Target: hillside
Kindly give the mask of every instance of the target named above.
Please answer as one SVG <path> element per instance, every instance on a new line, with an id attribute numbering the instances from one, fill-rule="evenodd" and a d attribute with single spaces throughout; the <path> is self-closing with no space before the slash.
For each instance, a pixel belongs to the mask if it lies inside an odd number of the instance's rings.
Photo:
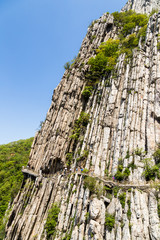
<path id="1" fill-rule="evenodd" d="M 29 159 L 29 154 L 31 149 L 31 145 L 33 141 L 33 138 L 32 138 L 24 140 L 20 140 L 16 142 L 12 142 L 8 144 L 2 145 L 0 145 L 0 239 L 3 239 L 4 235 L 4 228 L 3 219 L 5 212 L 8 207 L 8 204 L 12 204 L 13 200 L 17 194 L 21 186 L 23 178 L 23 175 L 21 171 L 22 170 L 22 166 L 26 166 L 27 163 Z"/>

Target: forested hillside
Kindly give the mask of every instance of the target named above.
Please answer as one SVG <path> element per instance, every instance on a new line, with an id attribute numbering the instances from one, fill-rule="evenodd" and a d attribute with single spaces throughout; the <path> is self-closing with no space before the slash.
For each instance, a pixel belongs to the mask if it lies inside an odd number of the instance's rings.
<path id="1" fill-rule="evenodd" d="M 12 202 L 17 193 L 20 188 L 23 177 L 23 175 L 21 171 L 23 165 L 26 165 L 29 159 L 29 155 L 33 138 L 29 138 L 31 139 L 21 140 L 4 145 L 0 145 L 0 239 L 3 239 L 4 234 L 4 230 L 5 224 L 3 220 L 4 215 L 10 201 L 11 202 Z"/>

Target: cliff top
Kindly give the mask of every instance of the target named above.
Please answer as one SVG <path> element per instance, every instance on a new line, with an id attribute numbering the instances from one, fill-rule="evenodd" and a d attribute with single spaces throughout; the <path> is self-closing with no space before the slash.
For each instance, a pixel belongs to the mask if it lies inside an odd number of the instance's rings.
<path id="1" fill-rule="evenodd" d="M 134 10 L 135 11 L 138 13 L 144 13 L 149 14 L 154 10 L 160 9 L 160 0 L 128 0 L 128 2 L 126 4 L 122 9 L 122 11 Z"/>

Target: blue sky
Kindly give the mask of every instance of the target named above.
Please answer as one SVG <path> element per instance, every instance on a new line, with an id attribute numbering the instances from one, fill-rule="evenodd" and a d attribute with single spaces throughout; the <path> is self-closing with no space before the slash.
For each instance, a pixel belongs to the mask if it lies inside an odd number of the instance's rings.
<path id="1" fill-rule="evenodd" d="M 64 71 L 63 67 L 66 62 L 72 60 L 78 54 L 82 41 L 86 34 L 88 26 L 92 20 L 99 18 L 104 12 L 110 12 L 119 11 L 126 2 L 126 0 L 98 0 L 82 0 L 78 1 L 74 0 L 0 0 L 0 104 L 0 144 L 27 138 L 34 136 L 39 126 L 40 122 L 44 120 L 50 105 L 53 91 L 60 81 L 63 75 Z"/>

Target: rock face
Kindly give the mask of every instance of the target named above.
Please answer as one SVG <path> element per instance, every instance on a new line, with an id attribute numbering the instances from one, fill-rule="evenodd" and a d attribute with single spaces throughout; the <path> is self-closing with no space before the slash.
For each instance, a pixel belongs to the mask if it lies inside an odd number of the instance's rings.
<path id="1" fill-rule="evenodd" d="M 159 40 L 160 14 L 156 13 L 150 17 L 147 27 L 144 44 L 139 38 L 139 48 L 134 48 L 132 58 L 126 59 L 125 53 L 120 53 L 114 71 L 109 74 L 108 78 L 104 77 L 93 86 L 92 94 L 86 100 L 82 93 L 86 85 L 86 73 L 89 67 L 87 62 L 91 57 L 96 55 L 96 50 L 102 42 L 112 39 L 117 39 L 119 28 L 115 23 L 113 15 L 106 13 L 89 27 L 76 60 L 70 68 L 66 70 L 60 83 L 54 91 L 51 105 L 42 128 L 35 137 L 30 156 L 30 160 L 28 164 L 29 170 L 23 170 L 25 177 L 20 191 L 13 203 L 11 213 L 6 228 L 6 240 L 18 240 L 49 239 L 45 227 L 48 212 L 54 203 L 58 204 L 60 211 L 58 215 L 56 228 L 53 235 L 50 239 L 97 240 L 105 239 L 110 240 L 148 239 L 160 240 L 160 222 L 158 213 L 159 203 L 159 193 L 155 182 L 147 183 L 143 173 L 146 168 L 145 162 L 149 161 L 154 164 L 153 154 L 160 142 L 160 53 L 158 45 Z M 159 1 L 129 0 L 123 11 L 133 9 L 137 11 L 150 13 L 152 8 L 159 8 Z M 130 173 L 127 182 L 114 182 L 109 177 L 116 175 L 120 160 L 124 171 L 128 166 Z M 85 174 L 81 173 L 79 168 L 85 168 Z M 68 166 L 68 171 L 63 169 Z"/>
<path id="2" fill-rule="evenodd" d="M 123 11 L 127 11 L 131 9 L 137 12 L 138 13 L 145 13 L 149 14 L 153 11 L 151 10 L 158 10 L 160 9 L 159 0 L 129 0 L 126 4 L 122 10 Z"/>

